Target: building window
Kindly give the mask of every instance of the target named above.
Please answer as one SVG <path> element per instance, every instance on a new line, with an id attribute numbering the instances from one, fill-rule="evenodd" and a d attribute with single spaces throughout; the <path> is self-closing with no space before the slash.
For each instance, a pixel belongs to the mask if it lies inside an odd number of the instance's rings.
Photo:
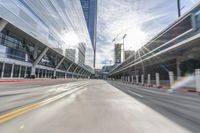
<path id="1" fill-rule="evenodd" d="M 194 20 L 193 20 L 195 23 L 195 28 L 198 29 L 200 28 L 200 11 L 199 11 L 195 13 L 194 16 Z"/>
<path id="2" fill-rule="evenodd" d="M 21 72 L 20 77 L 23 78 L 25 77 L 25 67 L 23 66 L 21 66 Z"/>
<path id="3" fill-rule="evenodd" d="M 19 77 L 20 67 L 19 65 L 14 65 L 13 77 L 16 77 L 14 78 Z"/>
<path id="4" fill-rule="evenodd" d="M 1 79 L 1 75 L 3 67 L 3 63 L 0 62 L 0 77 Z"/>
<path id="5" fill-rule="evenodd" d="M 3 77 L 8 78 L 12 77 L 11 76 L 12 66 L 12 64 L 5 64 L 4 73 Z"/>

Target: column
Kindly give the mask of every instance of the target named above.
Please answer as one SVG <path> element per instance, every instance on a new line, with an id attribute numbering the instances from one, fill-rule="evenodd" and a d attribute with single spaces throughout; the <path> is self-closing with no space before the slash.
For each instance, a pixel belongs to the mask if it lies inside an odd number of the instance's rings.
<path id="1" fill-rule="evenodd" d="M 2 79 L 4 75 L 5 63 L 4 61 L 3 63 L 1 75 L 1 79 Z"/>
<path id="2" fill-rule="evenodd" d="M 26 78 L 27 70 L 27 65 L 25 68 L 24 78 Z"/>
<path id="3" fill-rule="evenodd" d="M 37 76 L 36 78 L 39 78 L 40 71 L 39 67 L 38 69 L 36 77 Z"/>
<path id="4" fill-rule="evenodd" d="M 130 83 L 130 76 L 128 76 L 128 83 Z"/>
<path id="5" fill-rule="evenodd" d="M 141 75 L 141 84 L 144 85 L 144 75 Z"/>
<path id="6" fill-rule="evenodd" d="M 18 78 L 22 77 L 21 76 L 21 66 L 20 64 L 19 76 Z"/>
<path id="7" fill-rule="evenodd" d="M 159 87 L 160 85 L 160 80 L 159 73 L 156 73 L 156 86 Z"/>
<path id="8" fill-rule="evenodd" d="M 45 68 L 45 78 L 47 78 L 47 70 Z"/>
<path id="9" fill-rule="evenodd" d="M 149 73 L 147 76 L 147 85 L 150 86 L 151 82 L 151 75 Z"/>
<path id="10" fill-rule="evenodd" d="M 176 59 L 176 63 L 177 77 L 178 81 L 181 77 L 181 73 L 180 64 L 181 62 L 179 57 L 177 58 Z"/>
<path id="11" fill-rule="evenodd" d="M 134 83 L 134 75 L 132 75 L 132 83 Z"/>
<path id="12" fill-rule="evenodd" d="M 12 65 L 11 74 L 11 78 L 13 78 L 14 65 L 13 63 Z"/>
<path id="13" fill-rule="evenodd" d="M 200 92 L 200 69 L 195 69 L 195 81 L 196 91 Z"/>
<path id="14" fill-rule="evenodd" d="M 174 82 L 174 73 L 171 71 L 169 71 L 169 75 L 170 87 L 171 88 Z"/>
<path id="15" fill-rule="evenodd" d="M 136 84 L 139 84 L 139 77 L 140 76 L 136 75 Z"/>

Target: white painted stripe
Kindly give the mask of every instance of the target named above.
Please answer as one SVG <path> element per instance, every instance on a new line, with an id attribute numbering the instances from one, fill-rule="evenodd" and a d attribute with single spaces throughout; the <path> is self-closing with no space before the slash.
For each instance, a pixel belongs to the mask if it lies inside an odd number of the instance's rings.
<path id="1" fill-rule="evenodd" d="M 133 94 L 142 98 L 143 98 L 143 96 L 130 90 L 127 91 Z"/>

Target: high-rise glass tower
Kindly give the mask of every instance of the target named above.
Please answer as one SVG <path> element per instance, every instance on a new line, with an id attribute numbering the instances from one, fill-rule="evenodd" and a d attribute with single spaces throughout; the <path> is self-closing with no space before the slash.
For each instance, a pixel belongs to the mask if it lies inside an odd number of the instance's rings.
<path id="1" fill-rule="evenodd" d="M 85 18 L 87 25 L 90 36 L 94 51 L 94 65 L 95 67 L 95 63 L 96 47 L 96 35 L 97 19 L 97 0 L 80 0 L 81 2 L 82 7 Z"/>

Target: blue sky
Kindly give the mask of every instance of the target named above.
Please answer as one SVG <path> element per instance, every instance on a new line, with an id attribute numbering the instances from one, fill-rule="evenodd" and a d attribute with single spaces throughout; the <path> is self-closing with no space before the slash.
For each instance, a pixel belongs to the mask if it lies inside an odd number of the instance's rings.
<path id="1" fill-rule="evenodd" d="M 125 39 L 125 50 L 127 49 L 136 50 L 146 43 L 163 29 L 177 19 L 177 4 L 176 0 L 98 0 L 98 9 L 97 32 L 97 51 L 96 68 L 100 68 L 105 65 L 109 65 L 110 61 L 114 62 L 114 43 L 111 41 L 117 36 L 115 43 L 119 43 L 122 42 L 122 36 L 127 33 L 127 37 Z M 200 0 L 181 0 L 182 14 L 189 10 L 193 6 L 199 2 Z"/>

